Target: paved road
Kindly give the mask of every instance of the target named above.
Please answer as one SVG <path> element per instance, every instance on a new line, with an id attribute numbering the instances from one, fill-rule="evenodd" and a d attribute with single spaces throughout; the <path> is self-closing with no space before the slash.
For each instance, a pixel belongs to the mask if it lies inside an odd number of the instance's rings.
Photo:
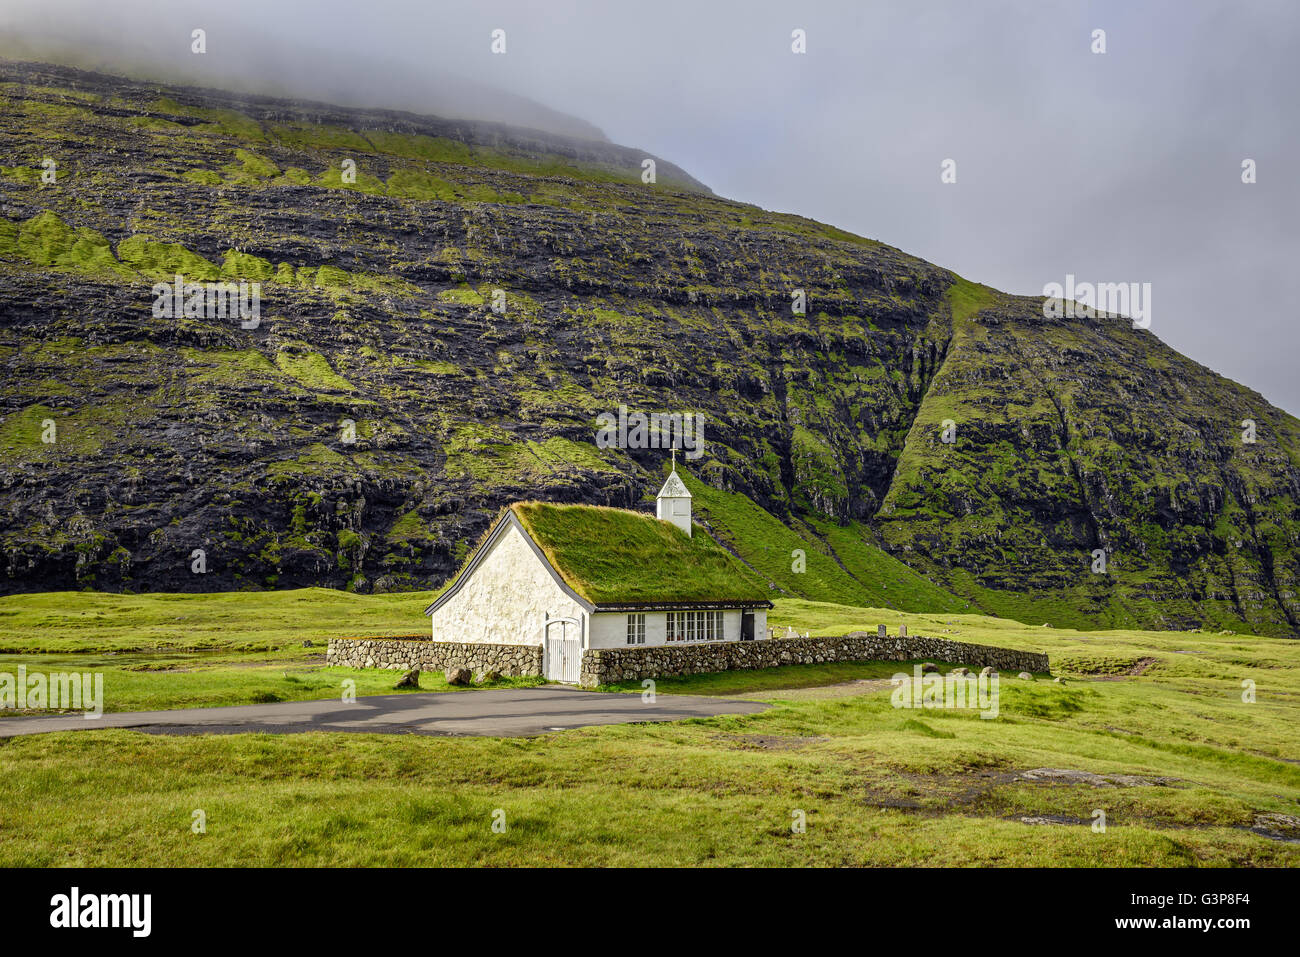
<path id="1" fill-rule="evenodd" d="M 159 711 L 106 713 L 92 721 L 80 716 L 0 718 L 0 738 L 56 731 L 130 728 L 154 733 L 187 734 L 256 732 L 281 733 L 324 731 L 379 733 L 408 733 L 447 736 L 525 736 L 585 726 L 678 720 L 691 717 L 755 713 L 769 706 L 758 702 L 693 696 L 660 695 L 653 704 L 643 703 L 639 694 L 596 693 L 566 686 L 552 685 L 531 688 L 370 696 L 359 697 L 353 705 L 335 699 L 240 706 Z"/>

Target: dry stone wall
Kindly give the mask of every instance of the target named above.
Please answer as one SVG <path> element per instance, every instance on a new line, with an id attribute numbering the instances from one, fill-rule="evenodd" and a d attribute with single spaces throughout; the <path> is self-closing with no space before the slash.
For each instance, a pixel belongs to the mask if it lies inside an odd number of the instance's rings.
<path id="1" fill-rule="evenodd" d="M 474 673 L 496 672 L 509 677 L 542 675 L 542 649 L 540 645 L 497 644 L 482 642 L 437 642 L 427 639 L 385 639 L 331 638 L 328 643 L 327 664 L 357 668 L 379 668 L 397 670 L 444 671 L 450 668 L 464 668 Z"/>
<path id="2" fill-rule="evenodd" d="M 642 679 L 825 662 L 929 659 L 977 668 L 990 667 L 1003 671 L 1046 673 L 1051 669 L 1046 654 L 919 636 L 882 636 L 861 631 L 838 637 L 778 638 L 752 641 L 666 646 L 593 649 L 584 650 L 580 681 L 584 687 Z M 401 670 L 444 671 L 449 668 L 465 668 L 476 674 L 494 670 L 504 676 L 534 676 L 543 674 L 542 646 L 472 642 L 445 642 L 426 639 L 332 638 L 328 643 L 327 663 L 347 667 Z"/>
<path id="3" fill-rule="evenodd" d="M 584 652 L 581 679 L 584 688 L 624 681 L 746 669 L 759 669 L 784 665 L 866 660 L 908 660 L 930 659 L 976 667 L 992 667 L 1000 671 L 1049 672 L 1048 655 L 921 636 L 884 636 L 856 631 L 841 637 L 774 638 L 768 640 L 639 648 L 591 649 Z"/>

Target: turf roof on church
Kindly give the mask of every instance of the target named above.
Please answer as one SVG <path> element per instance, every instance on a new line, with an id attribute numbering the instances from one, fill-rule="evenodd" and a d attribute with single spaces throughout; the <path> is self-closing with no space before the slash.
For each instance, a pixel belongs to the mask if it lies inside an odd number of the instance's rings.
<path id="1" fill-rule="evenodd" d="M 751 570 L 697 527 L 692 537 L 667 522 L 640 513 L 608 507 L 523 502 L 510 507 L 564 581 L 577 593 L 596 604 L 679 602 L 762 601 L 769 599 L 768 589 Z"/>

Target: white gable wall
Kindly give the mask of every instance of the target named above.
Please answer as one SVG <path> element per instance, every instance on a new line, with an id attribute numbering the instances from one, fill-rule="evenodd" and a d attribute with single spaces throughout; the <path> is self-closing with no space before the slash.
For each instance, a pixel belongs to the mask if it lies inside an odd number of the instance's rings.
<path id="1" fill-rule="evenodd" d="M 445 641 L 520 644 L 540 644 L 542 626 L 548 614 L 552 618 L 570 617 L 582 622 L 586 616 L 585 610 L 561 588 L 522 532 L 512 523 L 497 540 L 458 591 L 431 615 L 432 639 Z M 579 637 L 569 625 L 568 637 Z M 555 626 L 554 638 L 558 636 L 560 626 Z"/>

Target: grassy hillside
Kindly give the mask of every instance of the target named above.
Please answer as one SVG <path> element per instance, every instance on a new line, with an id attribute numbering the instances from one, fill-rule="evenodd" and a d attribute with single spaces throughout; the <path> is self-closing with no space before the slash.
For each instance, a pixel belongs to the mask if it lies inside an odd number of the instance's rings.
<path id="1" fill-rule="evenodd" d="M 59 589 L 202 592 L 323 586 L 367 593 L 438 588 L 504 505 L 518 499 L 633 507 L 657 486 L 665 451 L 597 447 L 598 417 L 620 410 L 697 414 L 705 441 L 690 471 L 713 493 L 698 496 L 717 534 L 768 581 L 795 597 L 906 609 L 978 610 L 1065 626 L 1176 628 L 1297 636 L 1300 624 L 1300 423 L 1246 388 L 1215 375 L 1120 319 L 1045 320 L 1040 300 L 1005 295 L 880 243 L 820 223 L 719 198 L 662 158 L 655 183 L 643 182 L 640 150 L 461 121 L 175 88 L 45 66 L 0 63 L 0 591 Z M 182 273 L 192 281 L 260 282 L 262 319 L 253 329 L 223 317 L 153 317 L 154 285 Z M 1095 550 L 1106 554 L 1107 572 L 1091 571 Z M 1241 441 L 1245 420 L 1256 424 L 1256 442 Z"/>
<path id="2" fill-rule="evenodd" d="M 809 517 L 803 521 L 790 516 L 785 524 L 740 493 L 730 493 L 712 488 L 683 470 L 681 474 L 692 493 L 695 519 L 706 523 L 709 531 L 783 594 L 825 601 L 837 601 L 913 611 L 970 609 L 970 603 L 951 594 L 870 543 L 866 529 L 857 522 L 843 526 Z"/>
<path id="3" fill-rule="evenodd" d="M 1300 580 L 1300 515 L 1293 502 L 1300 423 L 1252 392 L 1163 347 L 1148 333 L 1127 329 L 1126 319 L 1051 322 L 1025 312 L 1013 298 L 961 281 L 948 290 L 954 329 L 946 354 L 918 409 L 875 524 L 885 549 L 906 551 L 911 562 L 988 612 L 1063 626 L 1200 628 L 1246 633 L 1297 635 L 1295 598 Z M 1246 420 L 1259 427 L 1253 443 L 1241 440 Z M 1105 555 L 1105 571 L 1094 569 L 1098 550 Z"/>

